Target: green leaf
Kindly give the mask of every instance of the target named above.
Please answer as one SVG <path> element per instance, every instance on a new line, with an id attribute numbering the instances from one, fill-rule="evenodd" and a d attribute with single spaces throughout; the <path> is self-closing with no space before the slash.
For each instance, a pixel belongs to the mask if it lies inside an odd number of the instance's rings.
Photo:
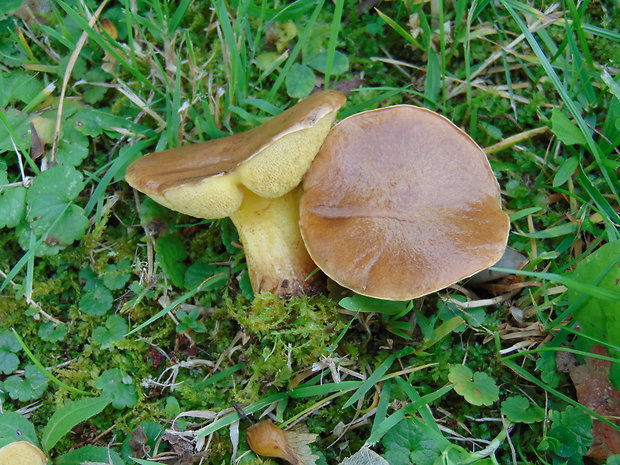
<path id="1" fill-rule="evenodd" d="M 553 180 L 553 186 L 557 187 L 561 186 L 569 180 L 575 172 L 579 164 L 579 159 L 576 155 L 567 159 L 561 164 L 556 173 Z"/>
<path id="2" fill-rule="evenodd" d="M 57 342 L 61 341 L 66 337 L 68 330 L 67 325 L 63 323 L 57 324 L 51 321 L 42 323 L 39 327 L 38 334 L 41 339 L 45 341 L 52 342 Z"/>
<path id="3" fill-rule="evenodd" d="M 584 136 L 580 129 L 558 108 L 553 108 L 551 119 L 551 130 L 561 142 L 567 145 L 572 145 L 576 144 L 585 145 L 586 141 Z"/>
<path id="4" fill-rule="evenodd" d="M 14 109 L 11 108 L 7 109 L 0 109 L 0 153 L 5 152 L 14 152 L 14 149 L 13 141 L 20 151 L 25 151 L 30 148 L 31 136 L 29 122 L 32 116 Z M 3 119 L 5 119 L 10 129 L 8 130 Z M 15 139 L 11 141 L 11 133 Z"/>
<path id="5" fill-rule="evenodd" d="M 179 323 L 176 328 L 176 332 L 183 332 L 188 330 L 192 330 L 198 333 L 202 333 L 206 332 L 206 328 L 204 324 L 198 321 L 199 316 L 200 317 L 201 313 L 199 308 L 194 308 L 187 312 L 183 310 L 176 311 L 176 316 L 179 321 Z"/>
<path id="6" fill-rule="evenodd" d="M 536 405 L 531 404 L 527 398 L 523 396 L 511 396 L 501 403 L 501 410 L 508 420 L 514 423 L 525 423 L 529 424 L 541 421 L 544 419 L 544 410 Z"/>
<path id="7" fill-rule="evenodd" d="M 55 412 L 49 420 L 43 431 L 41 441 L 43 449 L 46 453 L 50 451 L 58 441 L 70 431 L 78 424 L 100 413 L 111 401 L 109 398 L 87 398 L 74 401 L 69 401 L 62 407 Z"/>
<path id="8" fill-rule="evenodd" d="M 54 460 L 54 465 L 82 465 L 86 463 L 100 463 L 108 465 L 127 465 L 116 452 L 108 447 L 98 446 L 85 446 L 67 453 L 59 457 Z"/>
<path id="9" fill-rule="evenodd" d="M 559 237 L 574 233 L 578 230 L 578 226 L 574 223 L 568 222 L 557 226 L 553 226 L 541 231 L 537 231 L 532 233 L 518 233 L 520 235 L 531 238 L 552 238 Z"/>
<path id="10" fill-rule="evenodd" d="M 552 425 L 541 445 L 543 449 L 547 448 L 551 450 L 561 457 L 568 458 L 584 456 L 593 441 L 591 433 L 592 423 L 592 418 L 581 410 L 572 406 L 568 406 L 564 412 L 551 411 L 549 415 Z"/>
<path id="11" fill-rule="evenodd" d="M 7 412 L 0 414 L 0 447 L 1 447 L 17 440 L 26 440 L 38 446 L 39 444 L 34 427 L 30 421 L 20 414 L 15 412 Z"/>
<path id="12" fill-rule="evenodd" d="M 104 315 L 112 306 L 113 302 L 113 297 L 110 291 L 102 284 L 97 284 L 93 289 L 85 293 L 81 298 L 79 302 L 79 306 L 80 310 L 89 315 L 96 316 Z"/>
<path id="13" fill-rule="evenodd" d="M 23 402 L 36 399 L 40 397 L 46 389 L 49 380 L 34 364 L 28 364 L 24 371 L 24 377 L 14 376 L 7 378 L 4 384 L 4 388 L 12 399 L 15 399 Z"/>
<path id="14" fill-rule="evenodd" d="M 484 372 L 477 372 L 473 373 L 471 369 L 464 365 L 452 365 L 449 371 L 448 378 L 450 382 L 455 383 L 455 391 L 464 397 L 466 401 L 474 405 L 490 405 L 499 399 L 499 389 L 496 384 L 494 379 Z"/>
<path id="15" fill-rule="evenodd" d="M 600 299 L 593 296 L 587 296 L 573 289 L 569 289 L 566 295 L 570 306 L 577 306 L 572 316 L 580 323 L 582 330 L 585 334 L 602 340 L 616 347 L 620 347 L 620 301 L 612 302 Z M 570 277 L 575 281 L 593 285 L 603 290 L 618 291 L 620 280 L 620 241 L 615 241 L 602 246 L 579 263 Z M 617 367 L 613 367 L 610 373 L 610 379 L 616 388 L 620 389 L 620 374 Z M 620 357 L 620 351 L 610 349 L 610 356 Z"/>
<path id="16" fill-rule="evenodd" d="M 14 372 L 18 368 L 19 364 L 19 358 L 14 354 L 10 352 L 0 349 L 0 372 L 8 375 Z"/>
<path id="17" fill-rule="evenodd" d="M 94 383 L 97 388 L 102 390 L 103 395 L 111 399 L 113 407 L 119 409 L 127 407 L 132 407 L 136 405 L 138 401 L 138 395 L 130 377 L 126 376 L 118 369 L 111 369 L 103 372 Z"/>
<path id="18" fill-rule="evenodd" d="M 287 76 L 286 75 L 285 85 L 287 93 L 291 98 L 301 98 L 310 94 L 314 87 L 316 82 L 316 78 L 312 70 L 307 66 L 302 64 L 296 63 L 290 69 Z"/>
<path id="19" fill-rule="evenodd" d="M 605 464 L 606 465 L 620 465 L 620 454 L 609 456 Z"/>
<path id="20" fill-rule="evenodd" d="M 72 123 L 74 119 L 70 119 L 63 129 L 61 138 L 58 145 L 57 156 L 59 163 L 70 166 L 78 166 L 88 156 L 89 150 L 89 142 L 88 138 L 77 130 Z"/>
<path id="21" fill-rule="evenodd" d="M 172 419 L 178 416 L 181 412 L 181 408 L 179 403 L 177 399 L 173 396 L 167 396 L 166 401 L 165 407 L 164 409 L 168 417 L 168 418 Z"/>
<path id="22" fill-rule="evenodd" d="M 411 301 L 390 301 L 373 298 L 356 294 L 352 296 L 343 298 L 339 302 L 340 306 L 348 310 L 358 312 L 372 312 L 390 315 L 394 315 L 399 314 L 406 310 L 410 302 Z"/>
<path id="23" fill-rule="evenodd" d="M 27 219 L 32 222 L 34 231 L 39 235 L 43 235 L 60 216 L 60 219 L 46 237 L 46 241 L 63 245 L 71 244 L 75 240 L 80 239 L 84 234 L 88 225 L 88 220 L 84 214 L 83 209 L 75 205 L 70 205 L 67 210 L 67 204 L 73 201 L 79 194 L 83 188 L 83 177 L 78 171 L 71 167 L 57 165 L 52 168 L 43 172 L 35 178 L 32 185 L 28 190 L 26 198 L 29 208 Z"/>
<path id="24" fill-rule="evenodd" d="M 3 350 L 14 353 L 20 351 L 21 347 L 14 335 L 13 332 L 7 329 L 2 329 L 0 332 L 0 350 Z"/>
<path id="25" fill-rule="evenodd" d="M 73 116 L 73 124 L 75 129 L 86 136 L 95 137 L 100 135 L 105 132 L 108 135 L 114 137 L 120 137 L 120 134 L 113 128 L 125 128 L 141 134 L 149 134 L 149 129 L 144 126 L 134 123 L 129 119 L 114 115 L 104 109 L 82 108 Z"/>
<path id="26" fill-rule="evenodd" d="M 407 465 L 411 464 L 420 465 L 434 465 L 444 449 L 451 444 L 434 428 L 413 417 L 405 419 L 400 422 L 386 433 L 381 442 L 385 449 L 383 456 L 391 465 Z"/>
<path id="27" fill-rule="evenodd" d="M 78 275 L 80 279 L 85 281 L 84 289 L 89 291 L 94 289 L 98 286 L 102 286 L 102 282 L 98 278 L 94 270 L 88 266 L 81 269 Z"/>
<path id="28" fill-rule="evenodd" d="M 185 274 L 184 281 L 185 288 L 189 290 L 194 289 L 207 279 L 215 275 L 222 273 L 222 275 L 214 279 L 207 285 L 203 288 L 206 290 L 223 289 L 228 283 L 229 268 L 198 261 L 189 266 Z"/>
<path id="29" fill-rule="evenodd" d="M 187 256 L 186 248 L 177 232 L 158 237 L 155 242 L 155 250 L 157 254 L 157 259 L 166 275 L 172 282 L 175 286 L 182 287 L 184 284 L 184 278 L 187 267 L 183 262 Z"/>
<path id="30" fill-rule="evenodd" d="M 98 327 L 94 329 L 92 339 L 93 343 L 100 345 L 102 349 L 108 348 L 118 341 L 123 339 L 124 335 L 128 330 L 128 323 L 122 316 L 114 314 L 108 317 L 105 324 L 105 327 Z"/>
<path id="31" fill-rule="evenodd" d="M 115 290 L 122 289 L 131 277 L 130 271 L 131 261 L 128 259 L 122 259 L 117 265 L 106 265 L 104 269 L 105 269 L 103 276 L 103 282 L 106 287 L 111 290 Z"/>
<path id="32" fill-rule="evenodd" d="M 26 188 L 19 186 L 3 189 L 0 194 L 0 228 L 6 227 L 13 228 L 17 226 L 25 217 L 26 211 Z"/>
<path id="33" fill-rule="evenodd" d="M 109 88 L 103 86 L 91 85 L 93 86 L 88 86 L 82 95 L 85 102 L 92 105 L 102 100 Z M 105 82 L 107 77 L 105 72 L 99 67 L 93 67 L 85 73 L 84 79 L 90 82 Z"/>
<path id="34" fill-rule="evenodd" d="M 349 67 L 349 61 L 347 55 L 335 50 L 334 57 L 330 75 L 339 75 L 348 71 Z M 308 65 L 323 74 L 325 73 L 327 64 L 328 52 L 324 51 L 317 54 L 309 61 Z"/>
<path id="35" fill-rule="evenodd" d="M 23 0 L 3 0 L 0 4 L 0 16 L 13 12 L 20 8 L 21 4 L 22 4 Z"/>

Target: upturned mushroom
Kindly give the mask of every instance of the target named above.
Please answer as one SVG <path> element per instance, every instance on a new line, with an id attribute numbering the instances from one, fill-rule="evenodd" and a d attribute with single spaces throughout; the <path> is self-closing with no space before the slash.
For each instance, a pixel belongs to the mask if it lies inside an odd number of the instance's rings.
<path id="1" fill-rule="evenodd" d="M 362 295 L 389 300 L 407 300 L 437 291 L 492 265 L 499 260 L 506 246 L 509 229 L 508 216 L 502 212 L 499 186 L 485 154 L 471 138 L 447 119 L 429 110 L 408 105 L 399 105 L 355 114 L 339 123 L 330 132 L 303 181 L 304 192 L 300 205 L 300 224 L 302 236 L 312 259 L 334 281 Z"/>
<path id="2" fill-rule="evenodd" d="M 337 110 L 344 104 L 345 96 L 332 90 L 316 93 L 258 127 L 248 131 L 219 139 L 149 154 L 133 162 L 127 170 L 126 179 L 130 185 L 166 207 L 198 218 L 211 219 L 230 217 L 237 229 L 245 252 L 251 284 L 255 292 L 271 291 L 281 295 L 299 295 L 313 284 L 305 278 L 316 268 L 306 251 L 299 233 L 298 220 L 299 184 L 335 120 Z"/>

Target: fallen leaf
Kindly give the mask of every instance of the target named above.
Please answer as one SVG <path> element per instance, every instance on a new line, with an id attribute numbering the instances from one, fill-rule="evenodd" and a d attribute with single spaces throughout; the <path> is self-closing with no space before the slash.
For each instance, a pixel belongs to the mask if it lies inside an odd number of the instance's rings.
<path id="1" fill-rule="evenodd" d="M 315 441 L 317 435 L 298 431 L 285 431 L 276 426 L 271 420 L 264 420 L 248 428 L 246 434 L 247 440 L 253 452 L 259 455 L 267 457 L 274 457 L 283 459 L 294 465 L 314 465 L 319 457 L 312 454 L 309 444 Z"/>
<path id="2" fill-rule="evenodd" d="M 129 445 L 132 452 L 132 456 L 136 457 L 141 459 L 147 457 L 150 451 L 150 447 L 147 444 L 148 439 L 142 426 L 138 426 L 131 434 L 129 441 Z"/>
<path id="3" fill-rule="evenodd" d="M 592 357 L 587 357 L 584 365 L 573 366 L 569 370 L 570 376 L 575 386 L 578 401 L 583 405 L 606 417 L 620 426 L 620 392 L 612 386 L 609 380 L 609 371 L 611 362 Z M 620 454 L 620 432 L 594 418 L 592 433 L 594 442 L 587 453 L 588 457 L 603 459 L 615 454 Z M 592 348 L 592 352 L 601 355 L 607 355 L 606 349 L 598 344 Z"/>
<path id="4" fill-rule="evenodd" d="M 359 451 L 354 454 L 354 455 L 347 458 L 342 462 L 338 465 L 390 465 L 387 461 L 373 451 L 363 446 Z"/>

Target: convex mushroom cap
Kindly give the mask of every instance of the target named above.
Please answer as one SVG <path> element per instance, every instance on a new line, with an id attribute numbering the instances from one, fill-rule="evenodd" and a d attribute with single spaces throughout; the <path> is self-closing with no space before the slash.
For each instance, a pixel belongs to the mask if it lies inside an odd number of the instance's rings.
<path id="1" fill-rule="evenodd" d="M 127 169 L 126 180 L 132 186 L 166 207 L 198 218 L 213 219 L 231 217 L 237 228 L 245 250 L 251 282 L 255 292 L 266 290 L 284 294 L 301 292 L 308 274 L 315 268 L 307 254 L 298 231 L 298 195 L 294 190 L 300 183 L 335 119 L 337 110 L 344 104 L 345 96 L 332 90 L 316 93 L 258 127 L 248 131 L 219 139 L 149 154 L 135 161 Z"/>
<path id="2" fill-rule="evenodd" d="M 27 441 L 14 441 L 0 448 L 0 465 L 44 465 L 48 463 L 46 455 L 35 445 Z"/>
<path id="3" fill-rule="evenodd" d="M 336 282 L 362 295 L 390 300 L 407 300 L 437 291 L 492 265 L 500 259 L 507 243 L 510 219 L 501 209 L 500 189 L 486 156 L 471 138 L 447 119 L 429 110 L 409 105 L 398 105 L 354 115 L 340 122 L 332 129 L 304 179 L 300 211 L 301 233 L 310 255 L 319 267 Z"/>

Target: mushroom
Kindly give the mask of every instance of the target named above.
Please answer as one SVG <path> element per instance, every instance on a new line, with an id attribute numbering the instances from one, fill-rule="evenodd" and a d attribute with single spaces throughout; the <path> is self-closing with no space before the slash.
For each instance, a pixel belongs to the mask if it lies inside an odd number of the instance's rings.
<path id="1" fill-rule="evenodd" d="M 35 445 L 27 441 L 14 441 L 0 448 L 0 465 L 44 465 L 48 463 L 48 460 L 45 454 Z"/>
<path id="2" fill-rule="evenodd" d="M 299 233 L 298 220 L 299 185 L 333 123 L 338 109 L 344 104 L 345 96 L 332 90 L 316 93 L 258 127 L 248 131 L 219 139 L 149 154 L 133 162 L 127 169 L 126 180 L 132 186 L 166 207 L 198 218 L 211 219 L 230 217 L 237 228 L 245 252 L 251 284 L 255 292 L 272 291 L 281 295 L 298 295 L 312 286 L 307 276 L 316 268 L 306 251 Z"/>
<path id="3" fill-rule="evenodd" d="M 313 261 L 334 281 L 362 295 L 389 300 L 407 300 L 437 291 L 492 265 L 500 259 L 507 243 L 510 219 L 501 209 L 500 189 L 486 156 L 471 138 L 447 119 L 429 110 L 408 105 L 398 105 L 356 114 L 338 123 L 330 132 L 303 181 L 304 192 L 300 204 L 300 226 L 303 239 Z"/>

